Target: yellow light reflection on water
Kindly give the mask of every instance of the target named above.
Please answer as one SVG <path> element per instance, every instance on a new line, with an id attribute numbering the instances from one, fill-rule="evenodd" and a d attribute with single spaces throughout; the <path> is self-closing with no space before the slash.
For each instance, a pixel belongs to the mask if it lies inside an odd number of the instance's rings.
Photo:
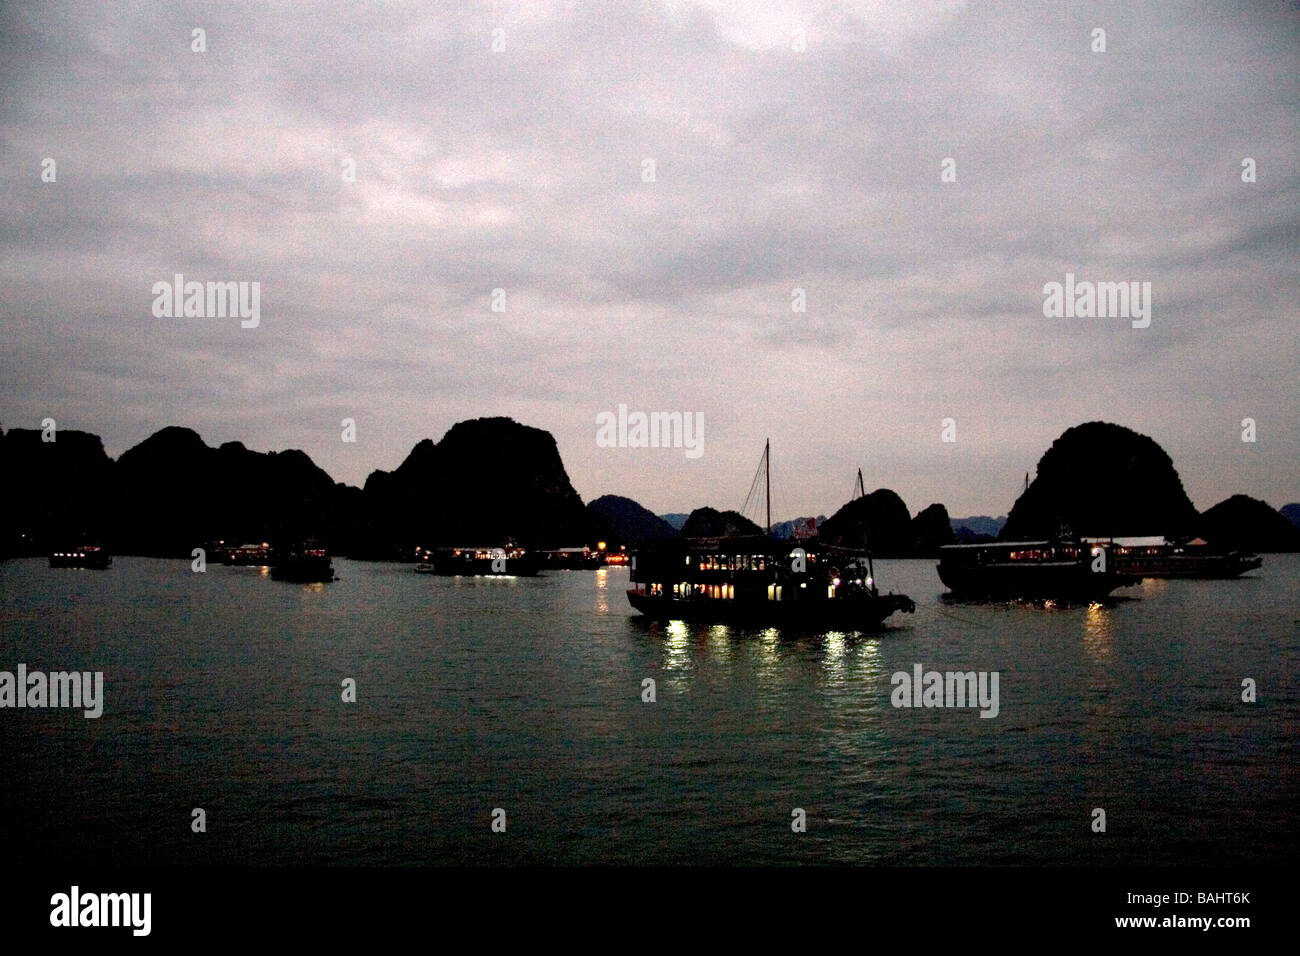
<path id="1" fill-rule="evenodd" d="M 847 644 L 847 635 L 838 631 L 826 632 L 823 639 L 825 651 L 822 664 L 825 675 L 828 679 L 838 682 L 845 677 L 845 663 Z"/>
<path id="2" fill-rule="evenodd" d="M 757 642 L 758 672 L 760 677 L 766 677 L 771 675 L 779 661 L 780 631 L 775 628 L 767 628 L 761 634 Z"/>
<path id="3" fill-rule="evenodd" d="M 1085 622 L 1084 647 L 1089 656 L 1098 661 L 1109 660 L 1113 651 L 1113 636 L 1109 609 L 1094 601 L 1088 606 Z"/>
<path id="4" fill-rule="evenodd" d="M 881 675 L 881 642 L 879 638 L 871 638 L 862 642 L 857 649 L 854 669 L 857 680 L 875 682 Z"/>
<path id="5" fill-rule="evenodd" d="M 715 625 L 709 628 L 708 639 L 708 647 L 710 654 L 720 662 L 727 663 L 731 661 L 731 633 L 726 625 Z"/>
<path id="6" fill-rule="evenodd" d="M 669 621 L 666 629 L 667 633 L 664 643 L 665 653 L 665 659 L 664 666 L 666 670 L 684 670 L 690 667 L 690 630 L 686 623 L 680 620 Z"/>

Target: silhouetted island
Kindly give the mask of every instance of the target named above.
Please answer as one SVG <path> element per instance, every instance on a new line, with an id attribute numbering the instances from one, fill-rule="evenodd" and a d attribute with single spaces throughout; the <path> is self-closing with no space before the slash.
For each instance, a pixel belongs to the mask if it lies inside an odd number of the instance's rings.
<path id="1" fill-rule="evenodd" d="M 680 535 L 684 538 L 700 538 L 729 537 L 764 534 L 764 528 L 734 510 L 720 511 L 710 507 L 701 507 L 691 512 L 681 530 Z"/>
<path id="2" fill-rule="evenodd" d="M 572 486 L 551 433 L 500 416 L 460 422 L 452 426 L 440 441 L 421 440 L 394 472 L 375 471 L 366 479 L 363 498 L 364 540 L 358 543 L 361 552 L 381 557 L 395 546 L 466 545 L 499 545 L 510 541 L 529 548 L 593 545 L 603 531 Z"/>
<path id="3" fill-rule="evenodd" d="M 165 427 L 112 461 L 98 436 L 75 430 L 58 430 L 55 441 L 43 441 L 40 429 L 0 430 L 0 556 L 47 554 L 64 543 L 101 543 L 115 553 L 189 558 L 194 547 L 267 541 L 320 541 L 334 554 L 374 558 L 413 558 L 415 546 L 493 546 L 513 543 L 530 548 L 643 546 L 675 537 L 716 537 L 763 533 L 759 526 L 738 512 L 699 507 L 687 515 L 656 516 L 631 499 L 608 494 L 584 505 L 570 481 L 551 434 L 497 416 L 456 423 L 437 443 L 425 438 L 394 471 L 375 470 L 360 489 L 336 482 L 302 451 L 256 452 L 235 441 L 211 448 L 191 428 Z M 1201 535 L 1217 547 L 1264 551 L 1300 550 L 1299 505 L 1288 505 L 1286 514 L 1239 494 L 1197 514 L 1168 456 L 1154 440 L 1113 423 L 1091 422 L 1067 429 L 1041 458 L 1035 479 L 1015 503 L 999 536 L 1003 540 L 1050 537 L 1065 527 L 1078 535 Z M 943 544 L 974 539 L 996 528 L 1001 518 L 950 519 L 943 504 L 931 504 L 913 517 L 896 491 L 882 488 L 844 504 L 830 518 L 801 518 L 773 524 L 774 538 L 808 537 L 814 526 L 821 543 L 871 550 L 880 557 L 934 556 Z"/>
<path id="4" fill-rule="evenodd" d="M 1211 544 L 1219 548 L 1259 552 L 1288 552 L 1300 550 L 1300 531 L 1281 513 L 1262 501 L 1243 495 L 1234 495 L 1206 510 L 1199 518 L 1199 533 Z"/>
<path id="5" fill-rule="evenodd" d="M 592 500 L 587 507 L 608 530 L 604 537 L 609 543 L 636 548 L 677 537 L 677 529 L 632 499 L 615 495 L 605 495 Z"/>
<path id="6" fill-rule="evenodd" d="M 1087 536 L 1191 535 L 1196 531 L 1197 512 L 1186 493 L 1170 458 L 1154 440 L 1122 426 L 1098 421 L 1072 427 L 1058 437 L 1040 459 L 1034 480 L 1016 501 L 1001 532 L 1000 540 L 1033 540 L 1051 537 L 1063 528 Z"/>
<path id="7" fill-rule="evenodd" d="M 1048 539 L 1064 529 L 1081 536 L 1100 537 L 1160 535 L 1174 540 L 1201 536 L 1214 548 L 1267 552 L 1300 550 L 1300 536 L 1281 513 L 1262 502 L 1238 494 L 1200 514 L 1195 509 L 1169 456 L 1153 439 L 1117 424 L 1095 421 L 1070 428 L 1057 439 L 1039 461 L 1034 480 L 1015 503 L 998 539 L 1005 541 Z"/>

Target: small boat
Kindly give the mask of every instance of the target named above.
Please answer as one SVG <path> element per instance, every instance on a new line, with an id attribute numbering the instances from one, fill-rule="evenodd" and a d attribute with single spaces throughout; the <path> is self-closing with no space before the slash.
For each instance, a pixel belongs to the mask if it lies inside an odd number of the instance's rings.
<path id="1" fill-rule="evenodd" d="M 1140 538 L 1085 538 L 1081 540 L 1091 544 L 1105 543 L 1113 546 L 1115 570 L 1143 578 L 1228 579 L 1237 577 L 1262 566 L 1262 558 L 1254 554 L 1236 551 L 1218 551 L 1210 547 L 1207 542 L 1199 538 L 1183 542 L 1170 542 L 1162 537 L 1144 537 Z"/>
<path id="2" fill-rule="evenodd" d="M 490 576 L 495 577 L 536 576 L 541 566 L 541 560 L 537 553 L 513 546 L 498 547 L 422 549 L 417 553 L 418 562 L 415 568 L 415 572 L 443 576 Z"/>
<path id="3" fill-rule="evenodd" d="M 629 604 L 643 615 L 655 619 L 803 630 L 868 631 L 878 629 L 894 612 L 913 613 L 916 605 L 907 595 L 879 593 L 872 560 L 868 552 L 820 545 L 815 539 L 791 542 L 775 541 L 770 534 L 770 441 L 758 468 L 766 475 L 768 534 L 682 539 L 634 553 L 630 565 Z"/>
<path id="4" fill-rule="evenodd" d="M 49 555 L 49 568 L 78 568 L 104 570 L 111 566 L 113 559 L 111 555 L 104 549 L 94 545 L 84 545 L 77 547 L 59 549 Z"/>
<path id="5" fill-rule="evenodd" d="M 253 543 L 236 546 L 228 546 L 220 542 L 214 547 L 214 557 L 220 564 L 228 566 L 247 567 L 268 566 L 271 562 L 272 550 L 267 543 Z"/>
<path id="6" fill-rule="evenodd" d="M 328 583 L 336 580 L 330 557 L 326 549 L 315 545 L 304 544 L 277 548 L 272 551 L 270 559 L 270 575 L 274 580 L 298 583 Z"/>
<path id="7" fill-rule="evenodd" d="M 958 597 L 1046 599 L 1069 601 L 1091 601 L 1105 598 L 1118 588 L 1137 584 L 1140 578 L 1117 568 L 1111 544 L 1059 539 L 1053 540 L 983 544 L 949 545 L 941 548 L 937 571 L 942 582 Z"/>
<path id="8" fill-rule="evenodd" d="M 568 547 L 539 552 L 542 567 L 549 570 L 592 570 L 604 567 L 606 563 L 606 553 L 600 549 L 593 550 L 587 547 Z"/>

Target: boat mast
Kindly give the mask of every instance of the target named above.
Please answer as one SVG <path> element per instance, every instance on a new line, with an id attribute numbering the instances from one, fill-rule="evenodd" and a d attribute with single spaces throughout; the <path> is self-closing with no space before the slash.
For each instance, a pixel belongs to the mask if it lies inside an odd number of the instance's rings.
<path id="1" fill-rule="evenodd" d="M 766 474 L 766 500 L 767 522 L 767 535 L 771 537 L 771 516 L 770 493 L 770 438 L 766 440 L 764 457 Z"/>
<path id="2" fill-rule="evenodd" d="M 868 573 L 867 584 L 872 593 L 879 593 L 874 583 L 874 567 L 873 556 L 869 548 L 866 553 Z M 857 471 L 856 485 L 854 491 L 855 498 L 866 498 L 865 485 L 861 468 L 859 467 Z"/>

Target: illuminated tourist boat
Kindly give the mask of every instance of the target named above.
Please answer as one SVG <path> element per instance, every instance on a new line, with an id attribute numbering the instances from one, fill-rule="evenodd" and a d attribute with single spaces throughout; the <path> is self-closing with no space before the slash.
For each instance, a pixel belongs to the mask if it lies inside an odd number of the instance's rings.
<path id="1" fill-rule="evenodd" d="M 954 595 L 962 597 L 1048 599 L 1071 601 L 1091 601 L 1104 598 L 1116 589 L 1137 584 L 1140 578 L 1117 568 L 1113 545 L 1061 539 L 1053 540 L 983 544 L 950 545 L 940 548 L 939 577 Z"/>
<path id="2" fill-rule="evenodd" d="M 569 547 L 539 552 L 541 564 L 545 569 L 564 570 L 589 570 L 604 567 L 606 563 L 606 555 L 602 547 L 595 550 L 585 547 Z"/>
<path id="3" fill-rule="evenodd" d="M 895 612 L 913 613 L 916 604 L 904 594 L 881 594 L 875 583 L 871 557 L 837 549 L 817 549 L 814 543 L 796 547 L 761 536 L 691 539 L 635 553 L 631 566 L 628 600 L 638 612 L 656 619 L 798 629 L 864 631 L 878 628 Z"/>
<path id="4" fill-rule="evenodd" d="M 270 546 L 266 542 L 245 544 L 237 546 L 227 546 L 220 542 L 216 550 L 216 557 L 220 564 L 229 566 L 250 567 L 267 566 L 271 564 L 272 552 Z"/>
<path id="5" fill-rule="evenodd" d="M 541 561 L 537 553 L 513 546 L 496 547 L 421 549 L 417 551 L 417 572 L 445 576 L 536 576 L 540 568 Z"/>
<path id="6" fill-rule="evenodd" d="M 679 540 L 640 550 L 631 557 L 628 599 L 634 609 L 654 619 L 807 630 L 864 631 L 878 629 L 893 612 L 914 613 L 915 603 L 904 594 L 881 594 L 876 584 L 872 559 L 866 552 L 819 546 L 815 541 L 779 542 L 770 537 L 770 443 L 760 464 L 768 490 L 768 534 Z"/>
<path id="7" fill-rule="evenodd" d="M 328 583 L 336 580 L 331 560 L 326 549 L 312 544 L 297 544 L 273 549 L 270 558 L 270 575 L 274 580 L 298 583 Z"/>
<path id="8" fill-rule="evenodd" d="M 77 547 L 59 549 L 49 555 L 49 568 L 79 568 L 103 570 L 111 566 L 113 559 L 109 553 L 100 547 L 92 545 L 84 545 Z"/>
<path id="9" fill-rule="evenodd" d="M 1164 537 L 1112 538 L 1083 538 L 1085 542 L 1112 545 L 1116 570 L 1143 578 L 1225 579 L 1238 577 L 1262 566 L 1262 558 L 1252 553 L 1236 551 L 1219 551 L 1212 548 L 1201 538 L 1179 543 L 1167 541 Z"/>

